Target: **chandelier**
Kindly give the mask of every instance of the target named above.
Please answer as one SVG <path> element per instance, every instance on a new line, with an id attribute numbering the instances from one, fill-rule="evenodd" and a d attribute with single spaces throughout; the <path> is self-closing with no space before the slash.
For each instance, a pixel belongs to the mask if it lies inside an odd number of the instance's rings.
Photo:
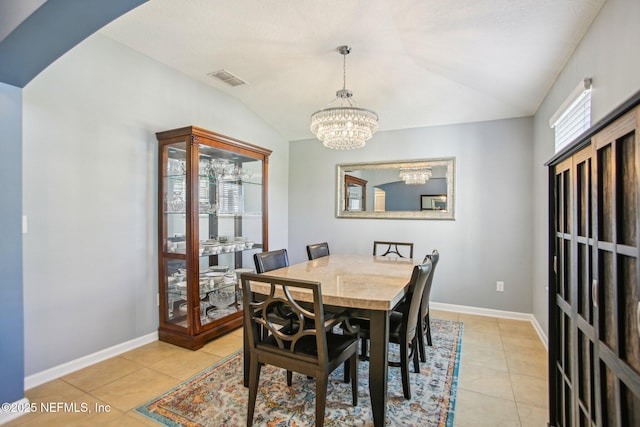
<path id="1" fill-rule="evenodd" d="M 352 49 L 348 46 L 340 46 L 336 49 L 343 55 L 343 89 L 336 91 L 336 98 L 327 107 L 312 114 L 310 130 L 326 147 L 334 149 L 351 149 L 364 147 L 367 140 L 371 138 L 378 128 L 378 117 L 376 113 L 367 109 L 359 108 L 357 104 L 352 98 L 352 92 L 346 89 L 346 57 Z M 335 103 L 340 106 L 331 107 Z"/>
<path id="2" fill-rule="evenodd" d="M 403 180 L 405 184 L 424 184 L 431 178 L 432 174 L 432 169 L 427 167 L 419 167 L 417 168 L 401 168 L 400 170 L 399 177 Z"/>

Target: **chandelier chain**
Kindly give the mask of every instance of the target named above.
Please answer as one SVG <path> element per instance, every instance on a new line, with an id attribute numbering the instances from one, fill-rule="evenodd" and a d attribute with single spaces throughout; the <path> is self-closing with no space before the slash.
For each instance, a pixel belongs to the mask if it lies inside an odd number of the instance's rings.
<path id="1" fill-rule="evenodd" d="M 346 56 L 348 52 L 347 53 L 343 53 L 343 90 L 346 90 Z"/>

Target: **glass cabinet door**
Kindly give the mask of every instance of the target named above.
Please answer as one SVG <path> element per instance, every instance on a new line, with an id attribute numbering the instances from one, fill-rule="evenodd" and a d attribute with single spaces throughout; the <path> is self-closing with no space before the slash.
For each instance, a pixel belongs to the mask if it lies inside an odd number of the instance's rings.
<path id="1" fill-rule="evenodd" d="M 198 228 L 199 282 L 201 298 L 200 323 L 203 325 L 237 312 L 241 309 L 242 298 L 238 286 L 238 276 L 244 271 L 254 271 L 253 254 L 260 251 L 263 247 L 262 236 L 263 215 L 262 210 L 262 160 L 209 146 L 200 144 L 198 158 Z"/>
<path id="2" fill-rule="evenodd" d="M 163 256 L 161 278 L 164 282 L 164 299 L 161 303 L 164 308 L 164 322 L 185 328 L 189 326 L 188 317 L 188 301 L 187 248 L 186 234 L 187 170 L 187 143 L 183 141 L 176 143 L 163 145 L 161 154 L 163 161 L 162 179 L 161 186 L 163 199 L 161 213 Z"/>

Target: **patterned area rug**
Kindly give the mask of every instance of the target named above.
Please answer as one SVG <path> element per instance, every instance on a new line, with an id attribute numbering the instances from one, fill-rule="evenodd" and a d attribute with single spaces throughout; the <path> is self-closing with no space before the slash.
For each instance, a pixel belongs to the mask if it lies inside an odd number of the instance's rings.
<path id="1" fill-rule="evenodd" d="M 404 400 L 399 368 L 389 367 L 387 420 L 386 424 L 392 426 L 453 426 L 463 325 L 459 322 L 434 319 L 431 322 L 433 346 L 427 348 L 427 363 L 421 363 L 421 374 L 410 373 L 412 400 Z M 238 352 L 160 396 L 137 408 L 136 411 L 165 426 L 222 427 L 246 426 L 246 410 L 248 391 L 242 384 L 243 373 L 242 352 Z M 285 371 L 269 366 L 263 366 L 261 374 L 254 420 L 254 426 L 295 427 L 314 425 L 315 419 L 315 380 L 299 374 L 294 373 L 292 386 L 287 388 Z M 359 370 L 359 398 L 357 407 L 352 407 L 350 385 L 342 382 L 342 368 L 338 368 L 331 376 L 327 394 L 325 426 L 373 426 L 373 419 L 368 387 L 368 362 L 361 362 Z M 391 353 L 396 350 L 392 344 Z"/>

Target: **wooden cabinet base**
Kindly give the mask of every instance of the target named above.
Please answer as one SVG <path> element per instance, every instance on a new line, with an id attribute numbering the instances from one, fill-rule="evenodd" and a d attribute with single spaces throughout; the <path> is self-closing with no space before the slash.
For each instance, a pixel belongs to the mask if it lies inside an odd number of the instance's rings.
<path id="1" fill-rule="evenodd" d="M 158 329 L 158 336 L 159 340 L 193 350 L 197 350 L 203 347 L 207 342 L 242 326 L 242 317 L 238 317 L 238 318 L 224 323 L 218 327 L 204 331 L 199 334 L 191 335 L 161 328 Z"/>

